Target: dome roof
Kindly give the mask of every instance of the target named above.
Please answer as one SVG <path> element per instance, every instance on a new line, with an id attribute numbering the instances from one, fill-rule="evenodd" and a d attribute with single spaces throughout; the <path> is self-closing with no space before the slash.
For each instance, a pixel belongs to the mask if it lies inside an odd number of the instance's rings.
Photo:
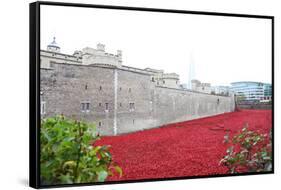
<path id="1" fill-rule="evenodd" d="M 53 47 L 60 48 L 58 44 L 57 44 L 55 40 L 56 40 L 56 37 L 53 37 L 53 41 L 47 46 L 49 47 Z"/>

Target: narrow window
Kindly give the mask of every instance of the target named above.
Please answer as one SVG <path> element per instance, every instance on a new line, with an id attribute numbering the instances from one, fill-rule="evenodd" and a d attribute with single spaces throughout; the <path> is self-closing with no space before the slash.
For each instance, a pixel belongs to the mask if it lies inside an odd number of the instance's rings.
<path id="1" fill-rule="evenodd" d="M 130 103 L 129 105 L 130 111 L 134 111 L 135 110 L 135 106 L 134 103 Z"/>
<path id="2" fill-rule="evenodd" d="M 155 82 L 154 77 L 152 77 L 152 82 Z"/>
<path id="3" fill-rule="evenodd" d="M 102 90 L 102 86 L 101 87 L 100 85 L 99 90 Z"/>
<path id="4" fill-rule="evenodd" d="M 108 111 L 109 109 L 109 104 L 107 103 L 105 103 L 105 111 Z"/>
<path id="5" fill-rule="evenodd" d="M 122 87 L 120 87 L 119 89 L 121 92 L 122 88 Z"/>
<path id="6" fill-rule="evenodd" d="M 88 85 L 86 83 L 85 88 L 86 91 L 88 89 Z"/>
<path id="7" fill-rule="evenodd" d="M 133 123 L 134 125 L 135 121 L 133 118 Z"/>
<path id="8" fill-rule="evenodd" d="M 46 102 L 45 101 L 41 101 L 41 107 L 40 112 L 42 115 L 46 113 Z"/>
<path id="9" fill-rule="evenodd" d="M 165 84 L 165 80 L 163 80 L 163 84 Z"/>
<path id="10" fill-rule="evenodd" d="M 100 108 L 102 105 L 102 103 L 99 103 Z"/>
<path id="11" fill-rule="evenodd" d="M 89 111 L 90 109 L 90 103 L 86 103 L 86 111 Z"/>
<path id="12" fill-rule="evenodd" d="M 129 88 L 129 92 L 131 92 L 131 88 Z"/>
<path id="13" fill-rule="evenodd" d="M 81 111 L 84 112 L 85 110 L 85 103 L 81 103 Z"/>
<path id="14" fill-rule="evenodd" d="M 82 102 L 81 105 L 81 111 L 84 112 L 89 112 L 90 110 L 90 103 L 88 102 Z"/>
<path id="15" fill-rule="evenodd" d="M 120 107 L 122 107 L 122 103 L 120 103 Z"/>
<path id="16" fill-rule="evenodd" d="M 54 67 L 54 62 L 52 61 L 50 61 L 50 66 L 51 68 Z"/>
<path id="17" fill-rule="evenodd" d="M 100 123 L 99 121 L 99 128 L 102 124 L 101 121 Z"/>

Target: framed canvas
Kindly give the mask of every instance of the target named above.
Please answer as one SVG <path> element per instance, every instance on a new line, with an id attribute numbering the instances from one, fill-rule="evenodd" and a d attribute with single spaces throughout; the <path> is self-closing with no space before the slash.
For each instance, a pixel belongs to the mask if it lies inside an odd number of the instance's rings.
<path id="1" fill-rule="evenodd" d="M 147 8 L 49 2 L 35 2 L 30 4 L 30 186 L 36 188 L 106 184 L 213 177 L 261 174 L 273 174 L 274 168 L 274 17 L 270 16 Z"/>

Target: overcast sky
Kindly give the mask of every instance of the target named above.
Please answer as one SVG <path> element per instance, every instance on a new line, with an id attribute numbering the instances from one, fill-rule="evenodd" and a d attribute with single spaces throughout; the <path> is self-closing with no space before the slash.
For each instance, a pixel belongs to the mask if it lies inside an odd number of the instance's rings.
<path id="1" fill-rule="evenodd" d="M 148 67 L 158 69 L 163 69 L 166 73 L 174 72 L 179 74 L 181 83 L 188 83 L 189 65 L 192 61 L 195 67 L 196 78 L 202 82 L 208 82 L 214 85 L 229 85 L 229 83 L 237 81 L 246 81 L 271 82 L 271 21 L 268 19 L 261 19 L 183 14 L 147 12 L 122 10 L 114 10 L 87 8 L 53 6 L 41 5 L 41 49 L 45 49 L 55 35 L 58 44 L 60 45 L 62 53 L 71 54 L 76 50 L 80 50 L 85 47 L 91 47 L 95 48 L 97 43 L 102 43 L 106 45 L 106 51 L 115 54 L 118 49 L 123 50 L 123 64 L 126 65 L 139 68 L 144 68 Z"/>

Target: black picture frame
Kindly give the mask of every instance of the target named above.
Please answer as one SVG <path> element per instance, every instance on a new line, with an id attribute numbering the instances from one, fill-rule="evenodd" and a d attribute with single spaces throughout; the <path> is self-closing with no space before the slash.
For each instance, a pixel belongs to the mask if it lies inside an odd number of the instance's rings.
<path id="1" fill-rule="evenodd" d="M 274 174 L 274 103 L 275 99 L 274 94 L 274 16 L 241 14 L 212 12 L 194 11 L 183 10 L 161 9 L 154 8 L 132 7 L 105 5 L 82 4 L 78 3 L 48 2 L 49 1 L 37 1 L 29 4 L 29 34 L 30 42 L 29 57 L 30 61 L 29 70 L 30 71 L 29 78 L 29 123 L 30 121 L 29 130 L 29 185 L 34 188 L 68 187 L 79 186 L 109 184 L 130 183 L 140 182 L 159 181 L 201 178 L 225 177 L 234 176 L 269 174 Z M 258 19 L 266 19 L 271 20 L 271 54 L 272 80 L 271 78 L 272 86 L 272 156 L 273 160 L 272 165 L 272 171 L 265 172 L 230 174 L 219 175 L 199 176 L 188 177 L 182 176 L 183 177 L 138 180 L 120 181 L 99 182 L 91 183 L 56 185 L 41 185 L 40 182 L 40 113 L 40 5 L 64 6 L 108 9 L 117 10 L 126 10 L 150 12 L 157 12 L 174 13 L 216 16 L 231 17 L 238 17 Z"/>

